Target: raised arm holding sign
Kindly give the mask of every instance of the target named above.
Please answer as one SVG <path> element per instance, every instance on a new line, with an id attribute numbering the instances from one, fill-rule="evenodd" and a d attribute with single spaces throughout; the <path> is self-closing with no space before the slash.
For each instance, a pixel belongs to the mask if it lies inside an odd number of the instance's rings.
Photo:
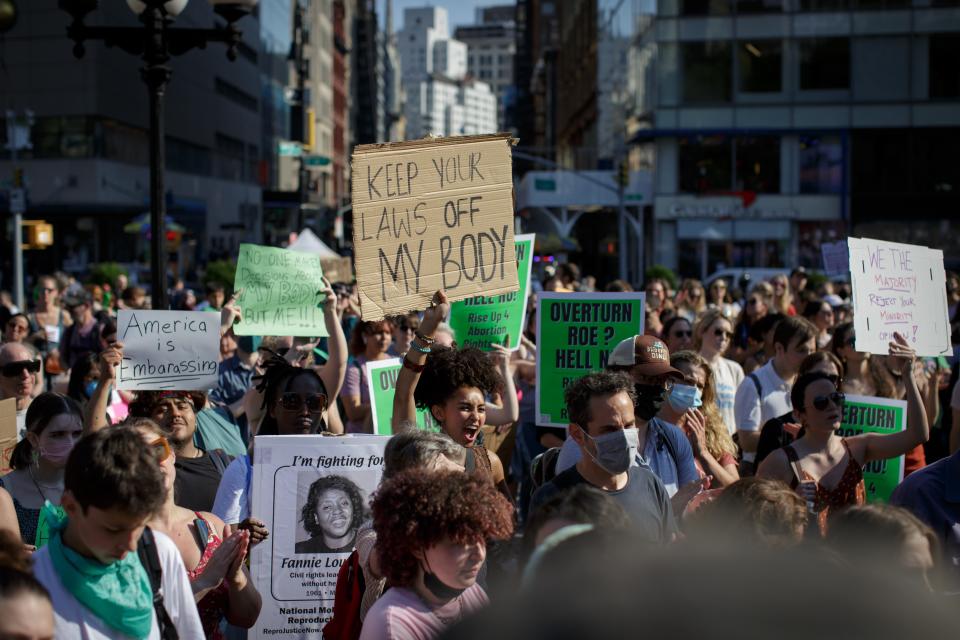
<path id="1" fill-rule="evenodd" d="M 493 296 L 518 290 L 514 237 L 512 170 L 510 148 L 512 140 L 508 135 L 486 135 L 358 146 L 354 152 L 352 166 L 355 263 L 363 320 L 368 321 L 425 307 L 435 291 L 443 289 L 451 302 L 480 295 Z"/>

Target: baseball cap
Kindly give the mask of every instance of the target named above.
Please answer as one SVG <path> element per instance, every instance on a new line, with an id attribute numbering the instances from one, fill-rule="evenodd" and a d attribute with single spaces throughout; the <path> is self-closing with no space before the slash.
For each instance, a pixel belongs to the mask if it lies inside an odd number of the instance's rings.
<path id="1" fill-rule="evenodd" d="M 832 307 L 834 308 L 842 306 L 845 304 L 843 299 L 839 296 L 835 294 L 829 294 L 823 298 L 823 301 L 828 303 Z"/>
<path id="2" fill-rule="evenodd" d="M 646 376 L 653 376 L 670 375 L 677 378 L 684 378 L 683 374 L 671 366 L 669 360 L 669 350 L 663 341 L 653 336 L 643 335 L 638 335 L 622 341 L 614 348 L 608 359 L 608 366 L 618 366 L 635 367 L 638 374 Z"/>
<path id="3" fill-rule="evenodd" d="M 67 309 L 84 304 L 92 305 L 93 299 L 92 295 L 88 291 L 80 289 L 82 290 L 73 291 L 64 298 L 63 303 Z"/>

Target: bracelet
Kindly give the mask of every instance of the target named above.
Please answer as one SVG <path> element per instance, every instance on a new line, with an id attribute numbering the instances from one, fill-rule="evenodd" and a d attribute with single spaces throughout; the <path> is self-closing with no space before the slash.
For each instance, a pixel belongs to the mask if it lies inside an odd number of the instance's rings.
<path id="1" fill-rule="evenodd" d="M 405 357 L 404 356 L 402 362 L 403 367 L 408 369 L 415 373 L 421 373 L 424 369 L 426 365 L 418 364 L 414 363 Z"/>
<path id="2" fill-rule="evenodd" d="M 415 337 L 421 340 L 426 346 L 432 345 L 435 341 L 435 339 L 431 337 L 428 337 L 422 333 L 418 330 L 415 331 Z"/>
<path id="3" fill-rule="evenodd" d="M 427 354 L 431 353 L 432 349 L 430 346 L 423 347 L 419 345 L 414 341 L 410 341 L 410 347 L 416 351 L 423 354 Z"/>

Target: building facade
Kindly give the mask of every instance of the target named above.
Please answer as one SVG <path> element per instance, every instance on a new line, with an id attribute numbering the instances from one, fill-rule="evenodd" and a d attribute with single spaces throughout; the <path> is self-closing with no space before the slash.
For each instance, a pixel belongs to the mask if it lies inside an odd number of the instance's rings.
<path id="1" fill-rule="evenodd" d="M 64 267 L 82 273 L 93 263 L 105 260 L 146 263 L 148 242 L 145 231 L 127 233 L 124 227 L 149 211 L 148 99 L 138 57 L 88 41 L 84 58 L 77 60 L 65 32 L 70 19 L 53 0 L 20 2 L 20 20 L 5 37 L 3 95 L 7 107 L 15 111 L 32 110 L 36 117 L 31 131 L 32 149 L 20 150 L 17 165 L 23 169 L 29 191 L 27 219 L 43 219 L 53 224 L 55 245 L 43 251 L 26 251 L 26 274 Z M 244 36 L 235 62 L 228 61 L 224 47 L 215 44 L 171 59 L 172 77 L 165 95 L 166 129 L 166 186 L 169 217 L 186 230 L 170 249 L 170 271 L 191 278 L 200 259 L 234 255 L 240 242 L 258 242 L 261 235 L 260 162 L 263 150 L 261 109 L 260 28 L 256 13 L 238 22 Z M 102 3 L 91 18 L 104 25 L 136 26 L 138 22 L 125 3 Z M 178 27 L 209 28 L 218 21 L 208 3 L 194 2 L 175 20 Z M 9 176 L 14 168 L 8 151 L 0 151 L 0 175 Z M 11 274 L 11 251 L 3 250 L 2 274 Z M 4 248 L 12 242 L 4 227 Z"/>
<path id="2" fill-rule="evenodd" d="M 943 248 L 948 258 L 959 254 L 954 219 L 960 208 L 960 169 L 954 154 L 960 139 L 960 11 L 953 2 L 895 0 L 888 2 L 786 0 L 782 2 L 659 0 L 657 13 L 638 37 L 632 57 L 644 61 L 638 82 L 634 142 L 655 152 L 655 261 L 687 273 L 704 275 L 722 267 L 820 265 L 819 243 L 848 235 L 882 238 Z"/>
<path id="3" fill-rule="evenodd" d="M 467 71 L 472 77 L 490 85 L 498 101 L 498 123 L 501 130 L 506 130 L 508 105 L 515 98 L 513 66 L 517 47 L 513 4 L 503 6 L 477 8 L 477 24 L 469 26 L 461 26 L 456 29 L 455 38 L 465 43 L 468 49 Z"/>
<path id="4" fill-rule="evenodd" d="M 410 139 L 431 135 L 464 135 L 495 132 L 497 128 L 497 99 L 488 84 L 467 77 L 467 45 L 450 37 L 446 10 L 439 7 L 405 9 L 403 30 L 398 34 L 398 47 L 402 69 L 403 86 L 406 94 L 405 110 L 406 136 Z"/>

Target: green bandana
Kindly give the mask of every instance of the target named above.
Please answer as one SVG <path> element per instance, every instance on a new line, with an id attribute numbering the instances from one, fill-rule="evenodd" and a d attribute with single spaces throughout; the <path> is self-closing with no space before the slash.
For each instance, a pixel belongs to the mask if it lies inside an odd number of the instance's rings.
<path id="1" fill-rule="evenodd" d="M 48 546 L 50 557 L 64 587 L 85 607 L 111 628 L 133 638 L 146 638 L 151 631 L 154 615 L 152 590 L 149 578 L 136 553 L 129 553 L 121 560 L 105 565 L 96 560 L 84 557 L 64 545 L 61 536 L 68 519 L 47 501 L 42 510 L 51 530 Z"/>

